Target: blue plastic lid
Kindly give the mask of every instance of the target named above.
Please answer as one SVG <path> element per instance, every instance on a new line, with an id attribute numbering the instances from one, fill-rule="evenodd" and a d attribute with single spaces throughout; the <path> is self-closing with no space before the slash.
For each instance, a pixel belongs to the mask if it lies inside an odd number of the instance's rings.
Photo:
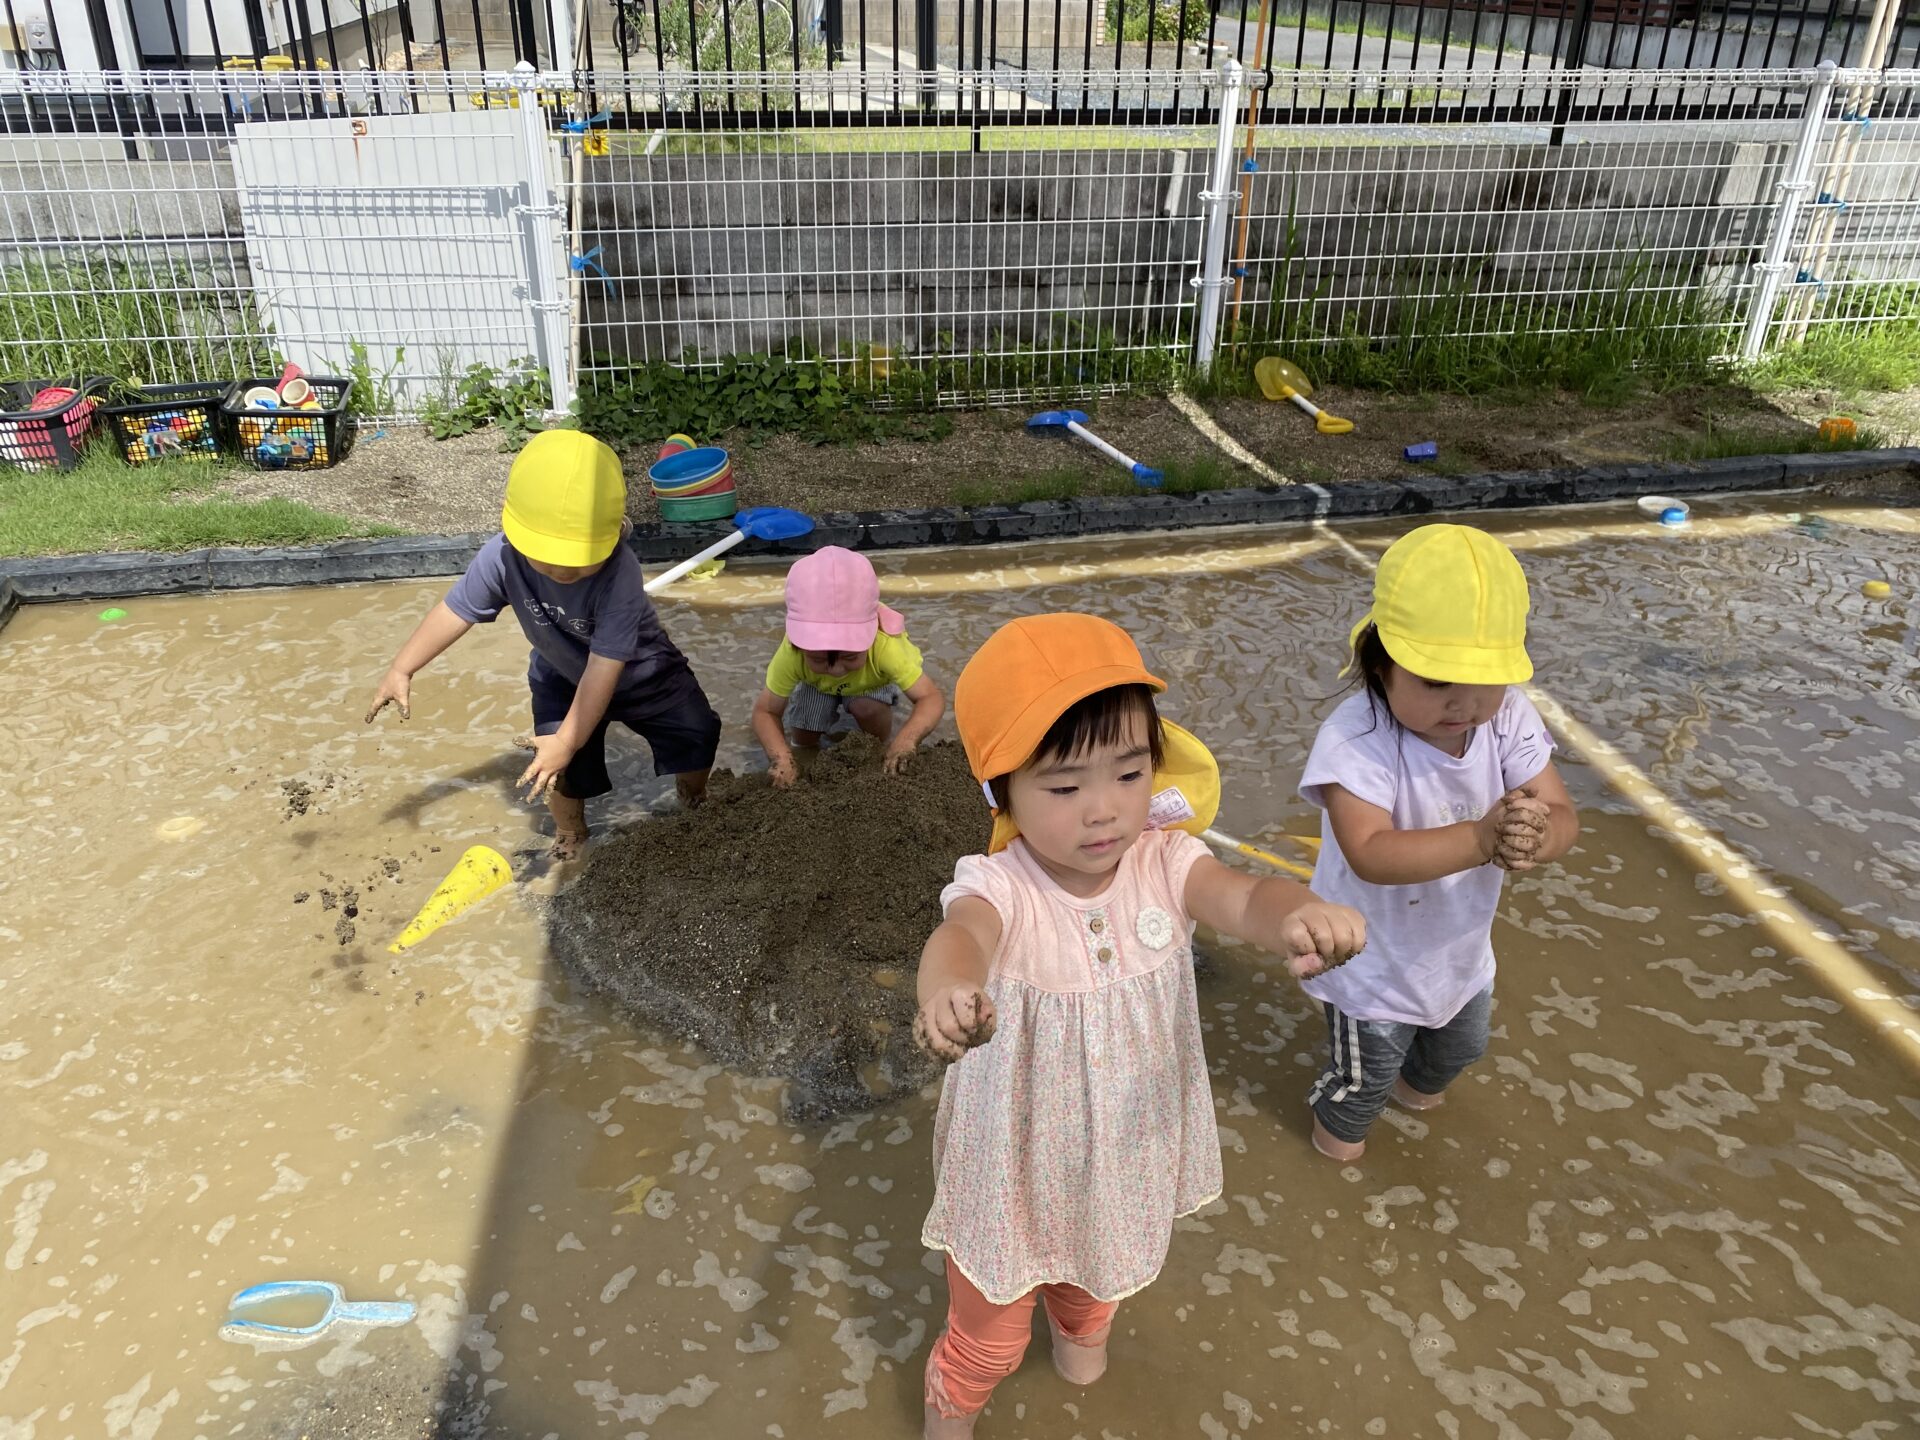
<path id="1" fill-rule="evenodd" d="M 1680 506 L 1672 506 L 1663 511 L 1660 517 L 1661 524 L 1672 526 L 1684 524 L 1687 519 L 1687 511 Z"/>

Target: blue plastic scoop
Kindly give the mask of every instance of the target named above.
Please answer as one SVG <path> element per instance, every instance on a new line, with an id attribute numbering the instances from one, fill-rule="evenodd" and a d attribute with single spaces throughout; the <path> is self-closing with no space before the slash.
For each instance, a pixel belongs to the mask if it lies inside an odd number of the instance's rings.
<path id="1" fill-rule="evenodd" d="M 807 534 L 815 528 L 814 519 L 802 513 L 778 507 L 758 507 L 739 511 L 733 516 L 734 531 L 721 540 L 647 581 L 643 588 L 649 594 L 656 593 L 707 561 L 716 557 L 748 538 L 771 542 L 793 539 Z"/>
<path id="2" fill-rule="evenodd" d="M 1142 488 L 1159 489 L 1165 483 L 1161 470 L 1140 463 L 1087 428 L 1088 414 L 1077 410 L 1054 410 L 1042 412 L 1032 417 L 1027 423 L 1029 430 L 1063 429 L 1128 470 Z"/>
<path id="3" fill-rule="evenodd" d="M 385 1327 L 411 1323 L 417 1311 L 413 1302 L 347 1302 L 341 1287 L 328 1281 L 296 1280 L 260 1283 L 241 1290 L 230 1299 L 229 1317 L 222 1331 L 230 1338 L 303 1339 L 315 1337 L 337 1324 L 346 1323 L 370 1327 Z M 269 1306 L 297 1309 L 302 1315 L 318 1302 L 324 1302 L 318 1318 L 306 1324 L 288 1324 L 248 1317 L 242 1311 Z"/>

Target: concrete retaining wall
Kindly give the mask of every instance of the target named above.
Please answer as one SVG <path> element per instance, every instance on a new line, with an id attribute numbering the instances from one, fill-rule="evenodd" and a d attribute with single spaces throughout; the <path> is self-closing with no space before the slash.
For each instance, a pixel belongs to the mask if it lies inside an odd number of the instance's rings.
<path id="1" fill-rule="evenodd" d="M 585 287 L 589 349 L 620 358 L 676 360 L 687 347 L 709 356 L 803 342 L 830 352 L 865 342 L 940 353 L 1044 342 L 1070 326 L 1103 328 L 1129 339 L 1184 330 L 1203 238 L 1197 197 L 1208 156 L 1201 151 L 1120 151 L 800 156 L 698 155 L 612 158 L 589 170 L 583 247 L 600 246 L 609 279 Z M 1714 267 L 1748 262 L 1786 152 L 1784 144 L 1681 139 L 1552 147 L 1533 143 L 1345 146 L 1265 150 L 1254 187 L 1247 304 L 1263 308 L 1277 279 L 1291 298 L 1313 297 L 1320 324 L 1363 310 L 1369 329 L 1391 323 L 1396 296 L 1465 290 L 1477 295 L 1532 295 L 1612 286 L 1657 263 L 1664 285 L 1702 284 Z"/>

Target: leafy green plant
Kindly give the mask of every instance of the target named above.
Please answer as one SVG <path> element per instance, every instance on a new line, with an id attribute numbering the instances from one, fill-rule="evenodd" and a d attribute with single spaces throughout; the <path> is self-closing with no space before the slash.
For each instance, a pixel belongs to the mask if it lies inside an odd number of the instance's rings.
<path id="1" fill-rule="evenodd" d="M 475 363 L 451 382 L 450 388 L 428 397 L 422 409 L 422 420 L 436 439 L 445 440 L 496 424 L 502 432 L 502 450 L 519 450 L 541 426 L 536 417 L 550 407 L 550 391 L 545 374 L 527 357 L 503 375 L 487 364 Z"/>
<path id="2" fill-rule="evenodd" d="M 392 381 L 404 364 L 407 347 L 395 346 L 390 366 L 376 373 L 372 363 L 368 346 L 357 339 L 349 344 L 349 358 L 345 373 L 350 382 L 349 405 L 352 412 L 357 416 L 391 415 L 396 412 L 397 406 Z"/>
<path id="3" fill-rule="evenodd" d="M 875 408 L 875 401 L 932 400 L 919 374 L 888 360 L 884 392 L 875 388 L 871 367 L 864 381 L 855 367 L 838 366 L 815 357 L 729 355 L 711 365 L 674 366 L 661 362 L 621 367 L 603 375 L 581 395 L 577 411 L 581 428 L 620 448 L 653 443 L 676 431 L 706 438 L 739 428 L 752 435 L 792 432 L 819 444 L 870 441 L 892 436 L 942 438 L 951 431 L 951 422 L 942 415 Z"/>
<path id="4" fill-rule="evenodd" d="M 1207 0 L 1107 0 L 1106 15 L 1109 34 L 1117 34 L 1126 42 L 1145 42 L 1150 36 L 1155 41 L 1180 41 L 1198 38 L 1205 34 L 1211 21 L 1211 8 Z"/>
<path id="5" fill-rule="evenodd" d="M 676 431 L 709 438 L 736 429 L 750 437 L 789 432 L 819 444 L 852 444 L 892 438 L 941 439 L 952 431 L 942 407 L 997 402 L 1009 394 L 1077 396 L 1140 388 L 1172 388 L 1185 374 L 1184 342 L 1149 338 L 1128 340 L 1069 316 L 1058 316 L 1045 340 L 1015 341 L 996 336 L 983 350 L 963 354 L 951 333 L 933 337 L 939 358 L 892 353 L 865 345 L 832 359 L 800 348 L 786 355 L 730 355 L 707 363 L 691 352 L 680 365 L 594 359 L 576 412 L 582 428 L 619 447 L 648 444 Z"/>

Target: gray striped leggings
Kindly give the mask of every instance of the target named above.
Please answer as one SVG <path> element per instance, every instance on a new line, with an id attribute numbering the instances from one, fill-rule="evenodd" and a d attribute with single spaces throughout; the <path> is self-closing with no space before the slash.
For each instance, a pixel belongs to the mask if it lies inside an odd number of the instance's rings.
<path id="1" fill-rule="evenodd" d="M 1357 1019 L 1323 1002 L 1330 1037 L 1329 1062 L 1309 1093 L 1309 1103 L 1326 1131 L 1344 1142 L 1359 1143 L 1386 1104 L 1396 1077 L 1403 1078 L 1412 1089 L 1429 1095 L 1443 1092 L 1462 1071 L 1486 1052 L 1492 1005 L 1491 984 L 1469 1000 L 1445 1026 L 1431 1028 L 1391 1021 Z"/>

